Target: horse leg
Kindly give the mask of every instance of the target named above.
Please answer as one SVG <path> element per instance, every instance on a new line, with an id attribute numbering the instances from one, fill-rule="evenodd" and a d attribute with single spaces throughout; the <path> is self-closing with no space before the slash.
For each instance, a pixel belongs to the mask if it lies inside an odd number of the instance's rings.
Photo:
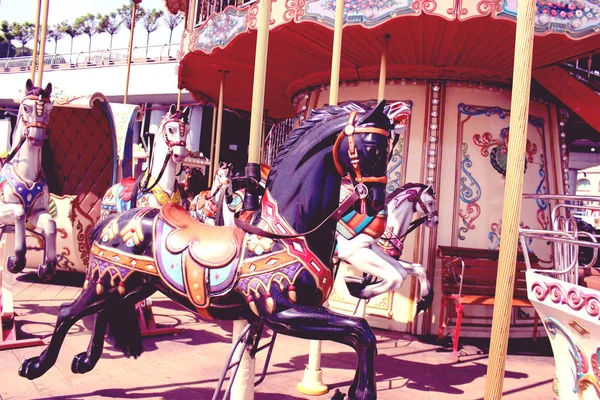
<path id="1" fill-rule="evenodd" d="M 108 301 L 108 296 L 105 291 L 101 296 L 97 296 L 95 285 L 89 285 L 89 287 L 83 291 L 77 299 L 71 303 L 65 303 L 60 306 L 54 331 L 48 346 L 39 356 L 27 359 L 23 362 L 19 370 L 19 375 L 31 380 L 40 377 L 52 367 L 56 361 L 63 342 L 70 328 L 80 319 L 88 315 L 101 312 L 106 309 Z"/>
<path id="2" fill-rule="evenodd" d="M 44 263 L 39 266 L 38 273 L 39 278 L 43 280 L 49 280 L 54 275 L 57 261 L 56 242 L 57 224 L 49 213 L 41 213 L 38 218 L 37 227 L 43 230 L 45 237 L 45 258 Z"/>
<path id="3" fill-rule="evenodd" d="M 424 311 L 432 305 L 433 301 L 434 293 L 433 288 L 427 278 L 425 269 L 421 264 L 411 263 L 406 262 L 399 260 L 397 261 L 401 266 L 408 274 L 416 276 L 419 282 L 421 294 L 420 299 L 417 303 L 417 315 L 420 311 Z"/>
<path id="4" fill-rule="evenodd" d="M 14 255 L 7 258 L 7 269 L 12 273 L 19 273 L 26 267 L 26 239 L 25 216 L 23 205 L 12 205 L 12 212 L 14 216 L 15 229 L 14 238 Z"/>
<path id="5" fill-rule="evenodd" d="M 364 319 L 340 315 L 322 307 L 314 307 L 298 306 L 283 299 L 278 299 L 278 308 L 288 306 L 289 308 L 271 315 L 263 316 L 266 324 L 275 332 L 299 338 L 315 340 L 329 340 L 350 346 L 357 352 L 358 362 L 356 372 L 348 394 L 351 399 L 358 400 L 371 400 L 376 399 L 374 361 L 376 354 L 376 339 L 369 325 Z"/>
<path id="6" fill-rule="evenodd" d="M 79 373 L 83 374 L 92 370 L 100 358 L 103 351 L 104 341 L 108 322 L 106 309 L 105 310 L 96 314 L 96 318 L 94 324 L 94 328 L 90 342 L 87 351 L 79 354 L 74 357 L 71 366 L 72 373 Z"/>

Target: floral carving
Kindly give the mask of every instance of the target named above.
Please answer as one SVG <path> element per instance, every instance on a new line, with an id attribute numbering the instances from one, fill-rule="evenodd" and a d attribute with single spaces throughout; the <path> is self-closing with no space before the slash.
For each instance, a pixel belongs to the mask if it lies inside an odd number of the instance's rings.
<path id="1" fill-rule="evenodd" d="M 580 287 L 574 286 L 566 288 L 560 283 L 548 283 L 541 281 L 537 281 L 532 284 L 531 290 L 535 296 L 539 301 L 543 301 L 547 298 L 554 303 L 560 305 L 566 305 L 570 308 L 575 311 L 585 310 L 591 317 L 600 317 L 600 297 L 593 293 L 589 293 L 582 291 Z"/>
<path id="2" fill-rule="evenodd" d="M 433 0 L 415 0 L 412 5 L 411 8 L 415 11 L 419 12 L 432 13 L 436 10 L 437 6 L 437 3 Z"/>
<path id="3" fill-rule="evenodd" d="M 483 15 L 490 15 L 492 12 L 497 13 L 502 11 L 501 0 L 481 0 L 477 5 L 477 10 Z"/>
<path id="4" fill-rule="evenodd" d="M 289 22 L 293 20 L 298 20 L 306 14 L 304 8 L 306 4 L 306 0 L 286 0 L 285 5 L 285 10 L 283 16 L 284 21 Z"/>
<path id="5" fill-rule="evenodd" d="M 551 0 L 539 0 L 536 4 L 537 9 L 536 22 L 545 25 L 552 22 L 567 23 L 569 27 L 576 29 L 588 23 L 599 19 L 600 9 L 596 6 L 587 4 L 583 1 Z"/>

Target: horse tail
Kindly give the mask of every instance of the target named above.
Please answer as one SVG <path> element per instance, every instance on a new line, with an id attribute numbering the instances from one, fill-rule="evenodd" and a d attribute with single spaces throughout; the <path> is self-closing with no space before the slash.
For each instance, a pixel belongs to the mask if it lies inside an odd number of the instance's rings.
<path id="1" fill-rule="evenodd" d="M 142 344 L 142 338 L 140 328 L 138 322 L 138 316 L 133 303 L 127 301 L 123 301 L 107 310 L 108 328 L 108 340 L 116 349 L 122 351 L 125 357 L 132 357 L 136 358 L 141 355 L 143 351 Z"/>

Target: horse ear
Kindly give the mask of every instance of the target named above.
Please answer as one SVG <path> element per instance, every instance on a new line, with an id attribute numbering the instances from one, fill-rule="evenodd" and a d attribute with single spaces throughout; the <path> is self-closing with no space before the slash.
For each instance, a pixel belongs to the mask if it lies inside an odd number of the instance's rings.
<path id="1" fill-rule="evenodd" d="M 28 92 L 34 89 L 35 86 L 34 85 L 31 79 L 27 79 L 26 84 L 26 92 Z"/>
<path id="2" fill-rule="evenodd" d="M 51 83 L 48 83 L 45 89 L 44 90 L 46 93 L 49 98 L 52 92 L 52 88 L 53 88 Z"/>
<path id="3" fill-rule="evenodd" d="M 183 116 L 187 121 L 189 116 L 189 115 L 191 111 L 190 107 L 186 107 L 183 111 Z"/>
<path id="4" fill-rule="evenodd" d="M 175 114 L 177 110 L 176 111 L 176 106 L 177 105 L 173 104 L 170 106 L 169 113 L 171 115 Z"/>
<path id="5" fill-rule="evenodd" d="M 227 167 L 231 172 L 232 168 L 232 163 L 228 163 L 227 166 Z"/>
<path id="6" fill-rule="evenodd" d="M 219 169 L 225 169 L 227 165 L 227 163 L 223 161 L 220 161 L 219 165 Z"/>
<path id="7" fill-rule="evenodd" d="M 384 112 L 385 106 L 385 100 L 382 100 L 379 104 L 365 115 L 356 125 L 363 125 L 368 123 L 372 123 L 379 126 L 379 125 L 384 126 L 389 126 L 390 124 L 389 118 L 387 116 Z"/>

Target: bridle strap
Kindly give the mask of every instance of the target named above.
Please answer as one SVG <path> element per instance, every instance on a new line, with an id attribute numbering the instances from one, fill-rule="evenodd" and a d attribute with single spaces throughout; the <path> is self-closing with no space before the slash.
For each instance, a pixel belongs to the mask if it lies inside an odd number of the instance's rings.
<path id="1" fill-rule="evenodd" d="M 26 139 L 26 135 L 22 135 L 17 145 L 5 159 L 0 160 L 1 164 L 4 165 L 8 163 L 14 158 L 21 148 L 24 143 Z"/>
<path id="2" fill-rule="evenodd" d="M 338 221 L 355 202 L 360 198 L 358 193 L 355 192 L 343 202 L 324 220 L 314 228 L 306 232 L 293 235 L 285 235 L 273 233 L 262 229 L 246 222 L 242 221 L 237 218 L 234 219 L 236 226 L 247 232 L 263 237 L 275 239 L 291 239 L 310 235 L 318 230 L 326 223 L 331 220 Z"/>

